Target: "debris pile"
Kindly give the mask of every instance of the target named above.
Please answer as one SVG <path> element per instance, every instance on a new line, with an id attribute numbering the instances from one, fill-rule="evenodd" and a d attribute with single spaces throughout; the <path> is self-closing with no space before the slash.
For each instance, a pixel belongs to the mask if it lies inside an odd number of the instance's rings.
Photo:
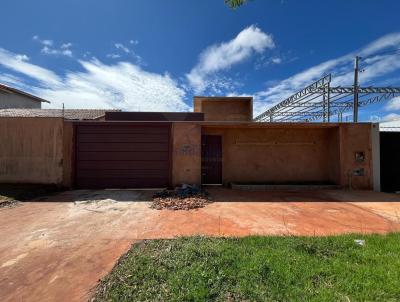
<path id="1" fill-rule="evenodd" d="M 208 204 L 212 202 L 209 196 L 209 193 L 205 191 L 198 185 L 193 185 L 183 184 L 181 187 L 177 187 L 173 190 L 168 190 L 166 189 L 153 195 L 153 202 L 151 208 L 159 210 L 165 209 L 176 210 L 187 210 L 201 208 Z"/>
<path id="2" fill-rule="evenodd" d="M 9 199 L 3 200 L 0 197 L 0 208 L 10 208 L 14 207 L 18 205 L 18 201 L 13 199 Z"/>

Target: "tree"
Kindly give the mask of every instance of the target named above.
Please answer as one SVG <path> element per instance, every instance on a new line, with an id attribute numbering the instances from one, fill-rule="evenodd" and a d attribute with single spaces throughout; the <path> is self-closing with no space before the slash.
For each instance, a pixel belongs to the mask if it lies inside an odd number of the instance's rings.
<path id="1" fill-rule="evenodd" d="M 241 6 L 247 2 L 249 1 L 247 0 L 223 0 L 225 1 L 225 5 L 226 3 L 230 8 L 235 9 L 239 7 L 240 6 Z"/>

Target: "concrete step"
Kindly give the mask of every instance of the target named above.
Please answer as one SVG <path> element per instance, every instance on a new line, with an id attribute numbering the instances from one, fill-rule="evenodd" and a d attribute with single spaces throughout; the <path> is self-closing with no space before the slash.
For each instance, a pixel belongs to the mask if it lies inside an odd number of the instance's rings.
<path id="1" fill-rule="evenodd" d="M 251 184 L 231 183 L 231 188 L 234 189 L 246 191 L 304 191 L 327 190 L 336 190 L 341 188 L 337 185 L 323 184 Z"/>

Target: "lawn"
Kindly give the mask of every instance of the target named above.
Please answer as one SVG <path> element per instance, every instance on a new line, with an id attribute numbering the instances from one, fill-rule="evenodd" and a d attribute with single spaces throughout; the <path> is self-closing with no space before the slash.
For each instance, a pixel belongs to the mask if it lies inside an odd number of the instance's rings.
<path id="1" fill-rule="evenodd" d="M 330 237 L 260 237 L 232 238 L 215 238 L 197 237 L 162 240 L 144 241 L 134 245 L 127 254 L 122 257 L 111 273 L 102 280 L 96 290 L 93 301 L 348 301 L 400 301 L 400 233 L 387 235 L 346 235 Z M 356 244 L 354 239 L 365 239 L 365 245 Z"/>

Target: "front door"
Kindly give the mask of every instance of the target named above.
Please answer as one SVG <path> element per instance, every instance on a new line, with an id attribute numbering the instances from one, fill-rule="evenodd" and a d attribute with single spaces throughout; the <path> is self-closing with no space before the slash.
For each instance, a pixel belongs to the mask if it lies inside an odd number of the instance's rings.
<path id="1" fill-rule="evenodd" d="M 203 135 L 202 138 L 202 184 L 222 184 L 222 140 L 221 136 L 215 135 Z"/>

